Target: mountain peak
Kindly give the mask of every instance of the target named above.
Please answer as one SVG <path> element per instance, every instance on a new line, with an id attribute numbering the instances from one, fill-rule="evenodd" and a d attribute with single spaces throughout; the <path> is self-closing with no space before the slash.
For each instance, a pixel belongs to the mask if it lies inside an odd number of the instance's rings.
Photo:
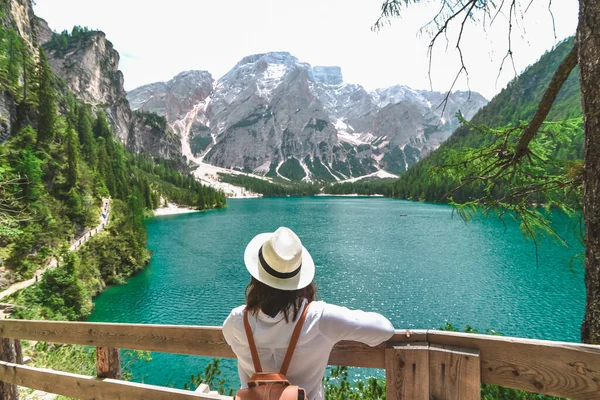
<path id="1" fill-rule="evenodd" d="M 253 64 L 259 61 L 263 61 L 270 64 L 292 64 L 298 62 L 298 59 L 292 55 L 288 52 L 282 51 L 277 52 L 270 52 L 258 54 L 250 55 L 245 57 L 237 64 L 238 66 L 246 64 Z"/>
<path id="2" fill-rule="evenodd" d="M 333 85 L 338 86 L 343 83 L 343 77 L 341 69 L 339 66 L 316 66 L 312 68 L 312 69 L 315 80 L 327 85 Z"/>

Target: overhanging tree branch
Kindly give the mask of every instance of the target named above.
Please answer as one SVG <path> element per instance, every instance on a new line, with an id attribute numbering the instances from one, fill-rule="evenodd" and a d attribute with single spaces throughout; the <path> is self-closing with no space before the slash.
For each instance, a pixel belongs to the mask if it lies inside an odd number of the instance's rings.
<path id="1" fill-rule="evenodd" d="M 513 165 L 516 163 L 529 152 L 528 145 L 535 136 L 545 120 L 560 90 L 572 71 L 578 63 L 578 44 L 576 40 L 571 50 L 555 72 L 548 87 L 545 92 L 531 120 L 523 132 L 516 145 L 512 161 Z"/>

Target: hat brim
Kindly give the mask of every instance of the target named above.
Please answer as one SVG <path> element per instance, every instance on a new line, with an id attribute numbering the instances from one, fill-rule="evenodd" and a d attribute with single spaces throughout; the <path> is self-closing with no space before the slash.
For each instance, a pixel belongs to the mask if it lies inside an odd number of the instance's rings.
<path id="1" fill-rule="evenodd" d="M 256 236 L 250 241 L 245 250 L 244 257 L 245 266 L 250 274 L 259 281 L 271 287 L 282 290 L 296 290 L 301 289 L 307 286 L 313 281 L 315 273 L 315 267 L 314 262 L 309 252 L 302 246 L 302 265 L 299 273 L 295 277 L 287 279 L 281 279 L 273 276 L 264 270 L 260 264 L 258 257 L 258 252 L 261 247 L 274 233 L 263 233 Z"/>

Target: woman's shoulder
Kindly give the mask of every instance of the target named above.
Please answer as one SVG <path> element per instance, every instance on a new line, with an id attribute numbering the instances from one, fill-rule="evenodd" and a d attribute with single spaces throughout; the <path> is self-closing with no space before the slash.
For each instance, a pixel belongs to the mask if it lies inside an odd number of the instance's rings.
<path id="1" fill-rule="evenodd" d="M 237 307 L 231 310 L 231 311 L 227 318 L 226 317 L 225 323 L 241 323 L 243 320 L 244 311 L 246 307 L 245 305 L 241 305 Z"/>
<path id="2" fill-rule="evenodd" d="M 240 306 L 233 308 L 231 312 L 230 311 L 230 316 L 239 317 L 243 317 L 243 314 L 246 307 L 246 305 L 240 305 Z"/>
<path id="3" fill-rule="evenodd" d="M 319 317 L 319 319 L 325 316 L 325 317 L 333 313 L 335 314 L 340 312 L 341 307 L 334 304 L 328 303 L 324 301 L 312 301 L 310 307 L 309 311 L 309 315 L 312 314 Z"/>

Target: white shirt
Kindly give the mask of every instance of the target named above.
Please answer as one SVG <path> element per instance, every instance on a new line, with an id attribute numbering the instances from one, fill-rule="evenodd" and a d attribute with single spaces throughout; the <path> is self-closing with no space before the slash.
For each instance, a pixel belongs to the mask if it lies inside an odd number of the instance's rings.
<path id="1" fill-rule="evenodd" d="M 388 319 L 378 313 L 353 310 L 319 301 L 313 301 L 310 306 L 295 350 L 286 377 L 293 384 L 306 389 L 308 400 L 322 400 L 324 396 L 322 382 L 329 356 L 334 344 L 342 340 L 358 341 L 374 347 L 392 337 L 394 328 Z M 278 372 L 285 356 L 296 321 L 287 323 L 281 312 L 274 317 L 269 316 L 260 310 L 257 315 L 249 314 L 249 319 L 263 372 Z M 238 370 L 242 388 L 246 388 L 249 377 L 255 372 L 243 322 L 244 305 L 233 309 L 223 324 L 223 333 L 226 340 L 238 358 Z"/>

